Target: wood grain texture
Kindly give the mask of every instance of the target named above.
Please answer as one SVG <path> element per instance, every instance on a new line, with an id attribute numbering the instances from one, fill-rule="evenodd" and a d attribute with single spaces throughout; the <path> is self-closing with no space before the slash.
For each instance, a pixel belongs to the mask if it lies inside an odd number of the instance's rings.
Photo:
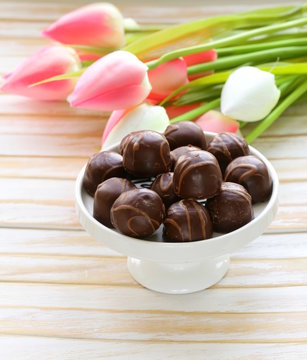
<path id="1" fill-rule="evenodd" d="M 74 210 L 74 180 L 89 156 L 100 149 L 102 131 L 110 114 L 71 108 L 64 102 L 39 102 L 12 95 L 0 94 L 0 360 L 65 359 L 118 359 L 122 360 L 167 359 L 208 359 L 212 360 L 273 359 L 297 360 L 307 358 L 307 139 L 306 102 L 293 106 L 253 144 L 271 160 L 278 173 L 281 182 L 278 214 L 266 233 L 232 255 L 230 270 L 222 281 L 206 291 L 182 296 L 165 295 L 145 290 L 130 277 L 126 265 L 126 258 L 93 239 L 82 230 Z M 83 4 L 85 0 L 54 2 L 33 0 L 29 2 L 2 1 L 0 7 L 0 75 L 12 71 L 21 61 L 49 42 L 39 36 L 41 30 L 61 15 Z M 237 1 L 236 7 L 225 0 L 219 0 L 210 4 L 197 0 L 188 4 L 180 0 L 165 2 L 160 0 L 144 2 L 117 0 L 116 3 L 126 17 L 132 17 L 144 23 L 174 23 L 200 17 L 246 10 L 266 3 L 262 0 L 254 4 Z"/>

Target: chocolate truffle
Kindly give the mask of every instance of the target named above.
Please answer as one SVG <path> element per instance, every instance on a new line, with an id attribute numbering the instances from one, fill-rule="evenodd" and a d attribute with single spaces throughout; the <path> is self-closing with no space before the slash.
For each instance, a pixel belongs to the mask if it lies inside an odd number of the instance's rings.
<path id="1" fill-rule="evenodd" d="M 134 237 L 145 237 L 150 235 L 160 227 L 165 215 L 165 207 L 159 195 L 155 192 L 148 189 L 141 188 L 128 191 L 121 194 L 115 201 L 111 209 L 111 222 L 114 227 L 121 232 L 126 235 Z"/>
<path id="2" fill-rule="evenodd" d="M 93 214 L 94 218 L 104 225 L 110 228 L 113 227 L 110 220 L 110 214 L 111 208 L 114 202 L 123 192 L 131 190 L 136 188 L 135 185 L 126 179 L 114 177 L 106 180 L 100 184 L 99 184 L 95 193 L 94 202 Z"/>
<path id="3" fill-rule="evenodd" d="M 238 184 L 229 182 L 226 182 L 222 184 L 220 193 L 216 196 L 207 200 L 206 206 L 211 216 L 214 231 L 225 233 L 233 231 L 241 227 L 251 221 L 253 217 L 253 210 L 251 197 L 244 187 Z"/>
<path id="4" fill-rule="evenodd" d="M 181 156 L 176 163 L 174 171 L 174 181 L 175 193 L 182 198 L 206 199 L 217 195 L 220 190 L 222 182 L 222 174 L 218 163 L 215 157 L 209 152 L 201 150 L 194 150 L 196 151 L 191 151 Z"/>
<path id="5" fill-rule="evenodd" d="M 164 136 L 154 131 L 139 131 L 130 134 L 130 135 L 122 140 L 121 146 L 123 153 L 123 164 L 127 172 L 137 177 L 149 177 L 158 175 L 158 174 L 166 172 L 170 170 L 171 162 L 169 144 Z"/>
<path id="6" fill-rule="evenodd" d="M 204 207 L 194 200 L 182 200 L 171 205 L 168 210 L 164 225 L 164 236 L 166 240 L 173 242 L 183 242 L 201 240 L 210 238 L 212 235 L 212 223 L 208 212 Z"/>
<path id="7" fill-rule="evenodd" d="M 176 122 L 178 123 L 171 124 L 167 127 L 164 133 L 166 138 L 169 143 L 171 151 L 176 148 L 188 145 L 192 145 L 200 148 L 201 149 L 206 149 L 206 141 L 205 136 L 202 130 L 198 125 L 193 122 L 189 121 Z"/>
<path id="8" fill-rule="evenodd" d="M 272 180 L 267 168 L 265 164 L 257 157 L 252 155 L 235 158 L 227 167 L 225 173 L 225 181 L 234 182 L 242 185 L 248 191 L 252 198 L 252 202 L 255 203 L 266 201 L 270 197 L 272 190 Z"/>
<path id="9" fill-rule="evenodd" d="M 98 185 L 105 180 L 114 177 L 124 177 L 125 174 L 123 166 L 122 156 L 115 152 L 108 151 L 104 151 L 95 154 L 90 158 L 87 164 L 84 175 L 83 185 L 86 191 L 93 197 Z"/>
<path id="10" fill-rule="evenodd" d="M 161 198 L 166 208 L 168 208 L 170 205 L 179 200 L 174 191 L 173 180 L 173 173 L 171 172 L 167 172 L 169 173 L 164 173 L 157 176 L 151 187 L 151 190 L 155 191 Z"/>
<path id="11" fill-rule="evenodd" d="M 238 157 L 248 155 L 250 153 L 248 145 L 244 138 L 236 134 L 232 133 L 222 133 L 214 136 L 208 145 L 207 150 L 214 155 L 217 159 L 219 163 L 222 173 L 224 174 L 226 168 L 231 161 Z"/>
<path id="12" fill-rule="evenodd" d="M 172 164 L 171 168 L 174 169 L 176 163 L 180 156 L 190 151 L 196 150 L 200 150 L 200 148 L 190 145 L 186 145 L 188 146 L 182 146 L 171 151 L 170 153 Z"/>

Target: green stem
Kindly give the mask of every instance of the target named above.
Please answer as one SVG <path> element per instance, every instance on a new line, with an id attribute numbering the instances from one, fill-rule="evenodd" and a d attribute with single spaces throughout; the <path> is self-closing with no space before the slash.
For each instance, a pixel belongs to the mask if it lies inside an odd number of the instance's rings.
<path id="1" fill-rule="evenodd" d="M 255 128 L 245 137 L 247 142 L 250 143 L 258 137 L 270 126 L 275 122 L 284 111 L 296 101 L 305 93 L 307 92 L 307 80 L 306 80 L 299 86 L 282 101 L 280 103 L 266 118 L 262 120 L 260 124 Z"/>
<path id="2" fill-rule="evenodd" d="M 214 109 L 220 105 L 220 99 L 216 99 L 208 103 L 202 105 L 196 109 L 189 111 L 182 115 L 176 117 L 169 121 L 172 123 L 183 121 L 193 120 L 199 116 L 210 110 Z"/>
<path id="3" fill-rule="evenodd" d="M 224 56 L 238 54 L 253 52 L 262 50 L 278 48 L 284 47 L 295 46 L 307 45 L 307 38 L 296 39 L 298 38 L 294 37 L 292 33 L 292 38 L 286 39 L 285 40 L 273 41 L 263 42 L 255 44 L 247 44 L 239 46 L 224 48 L 217 49 L 217 52 L 218 56 Z"/>
<path id="4" fill-rule="evenodd" d="M 202 64 L 192 66 L 188 68 L 188 74 L 190 75 L 204 72 L 210 70 L 222 70 L 236 67 L 245 64 L 249 62 L 253 64 L 265 63 L 279 59 L 279 60 L 288 59 L 299 57 L 307 54 L 307 46 L 298 46 L 296 47 L 278 48 L 259 51 L 245 54 L 241 54 L 232 56 L 228 56 L 214 61 Z"/>
<path id="5" fill-rule="evenodd" d="M 155 60 L 148 62 L 147 65 L 149 69 L 153 69 L 162 64 L 166 62 L 170 61 L 179 57 L 197 53 L 210 49 L 223 47 L 227 46 L 234 45 L 241 41 L 250 39 L 250 38 L 262 35 L 276 32 L 295 27 L 303 26 L 303 25 L 307 24 L 307 17 L 281 23 L 279 23 L 251 30 L 238 34 L 232 36 L 209 42 L 204 44 L 181 49 L 169 52 L 163 55 L 159 58 Z"/>

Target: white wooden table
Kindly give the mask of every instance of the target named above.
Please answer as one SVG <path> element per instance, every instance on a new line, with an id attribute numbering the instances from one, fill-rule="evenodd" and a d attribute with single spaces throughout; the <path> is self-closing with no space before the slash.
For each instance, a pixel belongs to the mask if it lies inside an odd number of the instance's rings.
<path id="1" fill-rule="evenodd" d="M 65 103 L 40 103 L 9 95 L 1 94 L 0 102 L 0 359 L 214 359 L 307 359 L 307 104 L 294 106 L 253 145 L 270 159 L 278 172 L 281 183 L 279 212 L 268 232 L 233 256 L 229 273 L 219 284 L 203 292 L 184 296 L 169 296 L 145 290 L 133 281 L 126 268 L 125 258 L 97 243 L 81 229 L 75 214 L 73 197 L 74 179 L 88 157 L 99 149 L 102 132 L 107 118 L 105 114 L 74 110 Z M 65 1 L 33 3 L 2 1 L 0 5 L 0 72 L 4 73 L 11 70 L 25 57 L 47 42 L 38 37 L 40 30 L 60 15 L 73 8 L 73 4 Z M 244 7 L 220 7 L 192 6 L 184 8 L 167 5 L 156 7 L 145 2 L 140 5 L 122 2 L 121 9 L 125 15 L 149 22 L 175 22 L 225 11 L 234 11 Z"/>

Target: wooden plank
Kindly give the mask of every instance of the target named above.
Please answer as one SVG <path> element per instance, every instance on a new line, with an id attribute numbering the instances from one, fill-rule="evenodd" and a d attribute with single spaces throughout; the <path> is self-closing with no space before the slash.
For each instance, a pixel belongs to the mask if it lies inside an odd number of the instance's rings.
<path id="1" fill-rule="evenodd" d="M 41 178 L 56 179 L 68 179 L 75 180 L 79 172 L 88 159 L 87 157 L 83 158 L 65 157 L 60 158 L 50 157 L 0 157 L 0 177 L 15 178 L 36 178 L 43 179 Z"/>
<path id="2" fill-rule="evenodd" d="M 284 159 L 278 159 L 274 160 L 270 160 L 278 174 L 279 180 L 282 181 L 303 181 L 307 180 L 307 159 L 290 159 L 292 160 Z"/>
<path id="3" fill-rule="evenodd" d="M 107 121 L 107 117 L 98 116 L 94 116 L 86 118 L 77 116 L 72 117 L 52 116 L 45 116 L 43 117 L 30 115 L 26 116 L 16 116 L 4 115 L 0 117 L 0 133 L 5 134 L 20 134 L 43 135 L 61 135 L 72 134 L 86 136 L 102 136 L 102 133 Z"/>
<path id="4" fill-rule="evenodd" d="M 94 239 L 84 231 L 69 231 L 30 229 L 16 229 L 0 228 L 0 253 L 5 254 L 20 255 L 22 254 L 37 255 L 88 256 L 92 256 L 96 257 L 101 256 L 106 257 L 121 256 L 120 254 L 103 245 L 103 243 Z M 303 233 L 292 233 L 288 234 L 269 234 L 263 235 L 238 251 L 232 254 L 232 259 L 286 259 L 307 258 L 307 236 Z"/>
<path id="5" fill-rule="evenodd" d="M 0 317 L 2 326 L 1 333 L 12 334 L 54 336 L 70 338 L 99 339 L 132 340 L 198 341 L 209 342 L 216 341 L 239 342 L 245 341 L 268 342 L 307 342 L 307 313 L 251 314 L 199 314 L 195 315 L 191 314 L 159 314 L 115 311 L 110 312 L 75 310 L 73 311 L 48 309 L 42 310 L 34 308 L 9 308 L 0 308 Z"/>
<path id="6" fill-rule="evenodd" d="M 11 335 L 0 335 L 0 357 L 4 359 L 27 360 L 40 359 L 63 359 L 67 360 L 84 359 L 92 360 L 95 359 L 106 359 L 115 358 L 118 360 L 127 360 L 127 353 L 135 360 L 144 360 L 145 357 L 149 360 L 166 358 L 170 360 L 182 359 L 184 354 L 188 354 L 192 359 L 229 360 L 229 355 L 234 360 L 254 359 L 259 360 L 285 359 L 289 360 L 304 359 L 307 355 L 307 345 L 303 343 L 196 343 L 150 341 L 127 341 L 68 339 L 47 337 Z"/>
<path id="7" fill-rule="evenodd" d="M 131 286 L 136 286 L 135 282 L 130 276 L 126 267 L 126 259 L 121 257 L 120 258 L 75 256 L 66 256 L 20 255 L 11 255 L 7 254 L 0 257 L 0 281 L 12 282 L 25 282 L 75 284 L 110 285 Z M 307 263 L 306 258 L 293 260 L 289 259 L 273 260 L 268 259 L 232 260 L 229 272 L 225 278 L 219 283 L 214 286 L 218 288 L 241 287 L 258 287 L 307 285 Z"/>
<path id="8" fill-rule="evenodd" d="M 70 117 L 82 117 L 86 119 L 90 116 L 102 117 L 106 117 L 107 113 L 82 109 L 78 109 L 70 107 L 66 101 L 39 101 L 31 99 L 26 98 L 21 96 L 5 94 L 0 94 L 0 114 L 3 115 L 23 115 L 21 116 L 33 115 L 37 117 L 45 115 L 49 118 L 58 116 L 63 117 L 67 116 Z"/>
<path id="9" fill-rule="evenodd" d="M 25 308 L 37 308 L 42 310 L 47 309 L 80 310 L 112 312 L 117 310 L 159 314 L 165 313 L 178 314 L 184 314 L 188 313 L 195 315 L 203 313 L 222 314 L 246 314 L 289 313 L 306 312 L 307 308 L 306 295 L 307 297 L 307 286 L 260 288 L 236 288 L 232 289 L 218 288 L 212 288 L 197 293 L 180 296 L 168 295 L 150 291 L 140 287 L 126 287 L 108 286 L 70 285 L 23 283 L 1 283 L 0 288 L 0 309 L 8 307 Z"/>

